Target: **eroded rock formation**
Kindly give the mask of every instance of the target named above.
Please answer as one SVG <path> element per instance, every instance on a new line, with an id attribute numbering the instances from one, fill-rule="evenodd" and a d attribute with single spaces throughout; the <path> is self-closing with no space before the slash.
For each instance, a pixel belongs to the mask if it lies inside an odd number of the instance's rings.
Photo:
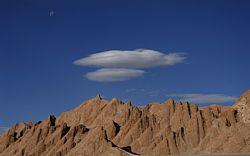
<path id="1" fill-rule="evenodd" d="M 104 100 L 99 96 L 82 103 L 76 108 L 68 112 L 64 112 L 59 117 L 49 116 L 46 120 L 35 123 L 22 123 L 16 124 L 5 133 L 0 135 L 0 155 L 5 156 L 38 156 L 42 155 L 51 156 L 62 156 L 66 155 L 71 156 L 77 155 L 89 156 L 96 155 L 123 156 L 131 154 L 152 155 L 184 154 L 199 153 L 231 153 L 250 152 L 250 90 L 242 95 L 236 103 L 232 106 L 211 105 L 206 107 L 199 107 L 194 104 L 186 102 L 179 102 L 175 103 L 171 98 L 163 103 L 153 103 L 143 107 L 138 107 L 132 106 L 130 102 L 125 103 L 120 100 L 115 98 L 110 101 Z"/>

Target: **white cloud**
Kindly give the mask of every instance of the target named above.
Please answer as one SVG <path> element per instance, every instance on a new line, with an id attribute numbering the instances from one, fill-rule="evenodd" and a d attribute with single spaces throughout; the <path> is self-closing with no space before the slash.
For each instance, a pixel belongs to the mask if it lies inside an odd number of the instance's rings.
<path id="1" fill-rule="evenodd" d="M 142 70 L 134 69 L 116 68 L 101 68 L 103 69 L 99 69 L 93 72 L 90 72 L 85 75 L 87 79 L 100 82 L 105 82 L 122 81 L 127 80 L 129 79 L 138 77 L 143 75 L 144 73 L 144 71 Z"/>
<path id="2" fill-rule="evenodd" d="M 182 63 L 186 58 L 184 53 L 169 53 L 167 54 L 159 52 L 154 50 L 144 49 L 138 49 L 136 50 L 113 50 L 96 53 L 75 61 L 74 60 L 74 64 L 84 66 L 91 66 L 109 68 L 130 68 L 134 69 L 143 68 L 147 68 L 159 66 L 165 66 L 174 65 L 180 63 Z"/>
<path id="3" fill-rule="evenodd" d="M 177 97 L 181 99 L 178 99 L 182 101 L 187 101 L 197 103 L 215 103 L 213 104 L 219 103 L 232 102 L 236 100 L 237 98 L 233 96 L 229 96 L 222 94 L 171 94 L 167 96 Z"/>
<path id="4" fill-rule="evenodd" d="M 75 65 L 86 66 L 90 66 L 94 67 L 101 68 L 93 72 L 90 72 L 85 75 L 86 78 L 90 80 L 101 82 L 122 81 L 141 76 L 146 72 L 142 69 L 160 66 L 168 66 L 173 65 L 184 62 L 186 58 L 185 53 L 170 53 L 166 54 L 154 50 L 146 49 L 137 49 L 135 50 L 113 50 L 105 51 L 93 54 L 75 61 L 74 62 Z"/>

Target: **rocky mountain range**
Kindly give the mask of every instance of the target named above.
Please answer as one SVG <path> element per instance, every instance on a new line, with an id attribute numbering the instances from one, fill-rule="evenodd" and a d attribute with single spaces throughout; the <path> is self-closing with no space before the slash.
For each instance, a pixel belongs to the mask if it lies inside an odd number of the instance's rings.
<path id="1" fill-rule="evenodd" d="M 97 156 L 101 155 L 114 156 L 141 155 L 165 155 L 188 154 L 219 153 L 245 153 L 250 152 L 250 90 L 242 95 L 232 106 L 212 105 L 204 107 L 200 107 L 195 104 L 187 102 L 179 102 L 169 99 L 163 103 L 152 103 L 143 107 L 132 106 L 130 102 L 125 103 L 120 100 L 115 98 L 110 101 L 103 99 L 99 95 L 94 98 L 84 102 L 74 109 L 63 113 L 57 117 L 51 115 L 45 120 L 34 123 L 30 122 L 24 123 L 18 123 L 14 125 L 7 131 L 0 135 L 0 156 L 7 156 Z"/>

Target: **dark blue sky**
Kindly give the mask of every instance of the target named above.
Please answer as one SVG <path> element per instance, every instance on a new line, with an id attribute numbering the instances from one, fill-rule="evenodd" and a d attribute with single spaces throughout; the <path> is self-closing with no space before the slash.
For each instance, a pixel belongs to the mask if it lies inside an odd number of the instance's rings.
<path id="1" fill-rule="evenodd" d="M 50 114 L 58 115 L 62 112 L 76 107 L 80 102 L 100 94 L 107 98 L 117 97 L 125 101 L 130 100 L 136 105 L 143 105 L 155 101 L 164 102 L 171 94 L 221 94 L 227 96 L 237 97 L 243 92 L 250 88 L 250 60 L 250 1 L 246 0 L 174 0 L 170 1 L 158 0 L 107 0 L 103 1 L 91 0 L 87 1 L 51 0 L 36 1 L 30 0 L 0 0 L 0 7 L 0 101 L 1 105 L 0 114 L 0 126 L 9 126 L 16 122 L 42 120 Z M 113 49 L 122 50 L 131 50 L 140 48 L 151 49 L 164 53 L 175 52 L 184 52 L 188 55 L 184 63 L 168 67 L 159 67 L 146 70 L 144 76 L 126 81 L 105 83 L 90 81 L 82 76 L 87 72 L 92 71 L 94 67 L 83 67 L 74 65 L 73 61 L 91 54 Z M 51 10 L 55 14 L 50 16 Z"/>

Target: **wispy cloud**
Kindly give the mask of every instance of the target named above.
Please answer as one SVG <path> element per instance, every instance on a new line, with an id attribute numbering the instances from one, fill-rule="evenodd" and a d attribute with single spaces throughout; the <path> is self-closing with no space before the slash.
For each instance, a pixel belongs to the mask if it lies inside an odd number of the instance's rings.
<path id="1" fill-rule="evenodd" d="M 167 98 L 168 97 L 173 98 L 176 100 L 192 102 L 198 104 L 219 104 L 229 102 L 233 102 L 238 99 L 236 98 L 238 97 L 221 94 L 209 94 L 191 93 L 170 94 L 166 91 L 168 90 L 151 89 L 133 88 L 131 88 L 126 90 L 126 93 L 132 94 L 140 96 L 157 97 L 163 98 Z"/>
<path id="2" fill-rule="evenodd" d="M 6 127 L 0 126 L 0 133 L 6 132 L 9 128 L 10 127 Z"/>
<path id="3" fill-rule="evenodd" d="M 147 91 L 144 89 L 130 88 L 125 91 L 129 93 L 134 93 L 132 94 L 137 93 L 141 93 Z"/>
<path id="4" fill-rule="evenodd" d="M 116 68 L 101 68 L 103 69 L 99 69 L 93 72 L 90 72 L 86 74 L 86 78 L 88 78 L 90 80 L 101 82 L 107 82 L 118 81 L 122 81 L 137 77 L 141 76 L 145 73 L 144 72 L 143 70 L 132 69 Z"/>
<path id="5" fill-rule="evenodd" d="M 186 58 L 185 53 L 168 53 L 168 54 L 153 50 L 147 49 L 137 49 L 135 50 L 112 50 L 96 53 L 80 59 L 74 61 L 74 65 L 87 66 L 91 66 L 101 68 L 105 68 L 92 72 L 90 72 L 85 75 L 88 79 L 101 82 L 110 80 L 111 81 L 121 81 L 126 80 L 140 76 L 142 76 L 144 72 L 142 69 L 155 67 L 160 66 L 169 66 L 174 65 L 179 63 L 183 63 Z M 123 70 L 118 73 L 118 68 Z"/>
<path id="6" fill-rule="evenodd" d="M 127 89 L 126 92 L 127 93 L 134 94 L 142 96 L 143 94 L 143 96 L 156 97 L 164 96 L 165 94 L 164 95 L 165 90 L 159 90 L 147 89 L 143 89 L 129 88 L 131 89 Z"/>
<path id="7" fill-rule="evenodd" d="M 172 97 L 176 97 L 180 99 L 179 100 L 183 101 L 187 101 L 197 103 L 203 103 L 207 104 L 212 103 L 219 103 L 232 102 L 236 100 L 237 98 L 233 96 L 229 96 L 222 94 L 195 94 L 191 93 L 193 94 L 169 94 L 168 96 Z"/>

